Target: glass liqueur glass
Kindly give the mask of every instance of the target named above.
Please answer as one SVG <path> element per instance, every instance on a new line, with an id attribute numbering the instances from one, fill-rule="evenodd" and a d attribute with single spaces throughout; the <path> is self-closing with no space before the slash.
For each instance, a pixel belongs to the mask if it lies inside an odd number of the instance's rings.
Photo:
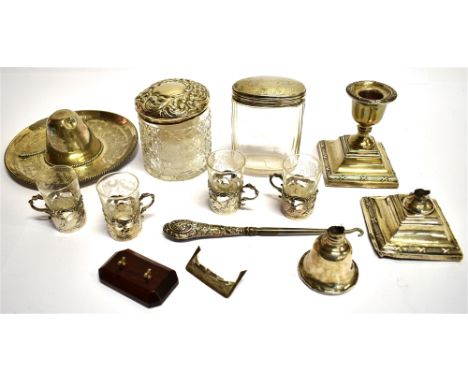
<path id="1" fill-rule="evenodd" d="M 72 232 L 82 227 L 86 221 L 86 214 L 84 208 L 83 201 L 78 180 L 76 173 L 72 167 L 63 165 L 57 165 L 45 169 L 38 174 L 35 182 L 40 194 L 34 195 L 29 202 L 30 206 L 37 211 L 47 213 L 56 229 L 61 232 Z M 35 200 L 43 200 L 45 204 L 45 208 L 35 206 Z"/>
<path id="2" fill-rule="evenodd" d="M 243 205 L 244 201 L 254 199 L 259 195 L 258 191 L 253 185 L 249 184 L 244 185 L 243 181 L 243 177 L 245 162 L 245 158 L 243 154 L 237 151 L 229 150 L 219 150 L 210 154 L 207 161 L 208 171 L 209 205 L 213 212 L 220 214 L 227 214 L 235 212 Z M 255 194 L 253 197 L 243 197 L 242 195 L 246 189 L 252 190 Z"/>
<path id="3" fill-rule="evenodd" d="M 321 164 L 319 160 L 316 156 L 304 154 L 295 154 L 285 158 L 283 162 L 283 173 L 270 175 L 270 182 L 281 194 L 281 210 L 284 215 L 289 218 L 304 218 L 309 216 L 313 211 L 318 191 L 317 188 L 321 175 Z M 283 183 L 280 187 L 275 185 L 273 181 L 274 177 L 282 179 Z"/>
<path id="4" fill-rule="evenodd" d="M 146 193 L 139 195 L 139 182 L 136 176 L 127 172 L 122 172 L 118 173 L 111 173 L 104 176 L 99 180 L 96 186 L 100 199 L 109 235 L 114 239 L 121 241 L 133 239 L 138 235 L 142 227 L 142 215 L 154 202 L 154 194 Z M 145 205 L 142 204 L 142 200 L 146 198 L 150 198 L 149 204 Z"/>

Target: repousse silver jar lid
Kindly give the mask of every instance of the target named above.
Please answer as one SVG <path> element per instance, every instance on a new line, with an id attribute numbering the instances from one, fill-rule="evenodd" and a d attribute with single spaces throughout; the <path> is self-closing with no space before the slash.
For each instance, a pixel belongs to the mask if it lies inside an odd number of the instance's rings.
<path id="1" fill-rule="evenodd" d="M 209 102 L 209 92 L 205 86 L 197 82 L 186 79 L 167 79 L 155 83 L 140 93 L 135 99 L 135 107 L 137 112 L 142 119 L 148 122 L 158 124 L 177 124 L 194 118 L 201 114 L 208 108 Z"/>

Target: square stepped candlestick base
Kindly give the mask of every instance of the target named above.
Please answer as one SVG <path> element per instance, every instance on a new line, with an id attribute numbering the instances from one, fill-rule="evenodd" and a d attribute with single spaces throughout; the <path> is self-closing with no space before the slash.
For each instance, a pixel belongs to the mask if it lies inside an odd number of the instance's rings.
<path id="1" fill-rule="evenodd" d="M 367 150 L 361 149 L 357 150 L 350 147 L 348 141 L 350 135 L 344 135 L 336 140 L 330 141 L 321 140 L 318 144 L 318 151 L 322 161 L 325 186 L 338 187 L 373 188 L 398 188 L 398 180 L 392 167 L 382 143 L 375 142 L 374 149 Z"/>

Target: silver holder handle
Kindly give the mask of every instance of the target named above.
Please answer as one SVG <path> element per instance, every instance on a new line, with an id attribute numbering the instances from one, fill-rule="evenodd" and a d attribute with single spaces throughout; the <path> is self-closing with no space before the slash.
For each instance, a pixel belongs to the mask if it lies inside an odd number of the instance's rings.
<path id="1" fill-rule="evenodd" d="M 152 206 L 155 200 L 155 195 L 151 193 L 144 193 L 139 197 L 140 205 L 140 213 L 143 214 L 146 210 Z M 151 200 L 148 204 L 144 205 L 143 206 L 142 200 L 148 197 L 152 199 Z"/>

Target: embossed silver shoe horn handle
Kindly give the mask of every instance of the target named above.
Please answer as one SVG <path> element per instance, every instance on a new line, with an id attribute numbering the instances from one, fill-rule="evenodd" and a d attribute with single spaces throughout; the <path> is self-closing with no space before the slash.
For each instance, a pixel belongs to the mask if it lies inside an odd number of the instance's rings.
<path id="1" fill-rule="evenodd" d="M 282 236 L 305 235 L 320 235 L 328 229 L 316 228 L 289 228 L 267 227 L 237 227 L 209 224 L 183 219 L 181 220 L 175 220 L 164 225 L 163 231 L 169 239 L 176 241 L 185 241 L 206 238 L 214 238 L 238 236 Z M 347 233 L 358 232 L 360 237 L 365 232 L 359 228 L 353 228 L 344 231 Z"/>

